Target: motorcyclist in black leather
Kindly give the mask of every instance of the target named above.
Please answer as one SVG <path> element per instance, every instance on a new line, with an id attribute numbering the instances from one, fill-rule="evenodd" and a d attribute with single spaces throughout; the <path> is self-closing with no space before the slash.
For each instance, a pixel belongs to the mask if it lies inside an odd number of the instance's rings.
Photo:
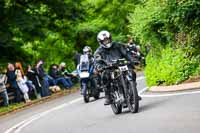
<path id="1" fill-rule="evenodd" d="M 99 70 L 105 66 L 105 64 L 103 61 L 103 60 L 107 62 L 112 62 L 110 61 L 124 58 L 128 60 L 129 61 L 133 62 L 134 60 L 127 52 L 126 46 L 123 44 L 116 42 L 114 42 L 113 43 L 111 34 L 107 31 L 100 31 L 97 37 L 97 41 L 99 42 L 100 46 L 95 52 L 94 54 L 95 62 L 95 67 L 98 71 Z M 109 105 L 110 103 L 110 91 L 109 82 L 110 80 L 105 71 L 105 73 L 103 76 L 103 84 L 106 86 L 105 91 L 105 97 L 106 99 L 104 105 Z M 134 82 L 136 79 L 136 74 L 133 70 L 132 73 Z M 141 99 L 140 97 L 139 99 Z"/>

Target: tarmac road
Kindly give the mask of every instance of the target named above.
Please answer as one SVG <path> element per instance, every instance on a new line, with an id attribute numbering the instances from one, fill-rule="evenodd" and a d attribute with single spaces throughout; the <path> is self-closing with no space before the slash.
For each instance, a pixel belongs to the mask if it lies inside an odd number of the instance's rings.
<path id="1" fill-rule="evenodd" d="M 146 97 L 144 96 L 140 102 L 140 108 L 138 113 L 134 114 L 130 113 L 127 109 L 123 110 L 123 113 L 118 115 L 114 115 L 112 111 L 110 106 L 103 106 L 104 101 L 103 97 L 102 99 L 85 104 L 82 99 L 79 93 L 75 93 L 68 96 L 64 97 L 39 105 L 30 108 L 17 113 L 6 116 L 0 118 L 0 133 L 181 133 L 200 133 L 200 94 L 182 95 L 167 96 L 153 97 Z M 142 74 L 138 74 L 138 92 L 146 87 L 144 78 Z"/>

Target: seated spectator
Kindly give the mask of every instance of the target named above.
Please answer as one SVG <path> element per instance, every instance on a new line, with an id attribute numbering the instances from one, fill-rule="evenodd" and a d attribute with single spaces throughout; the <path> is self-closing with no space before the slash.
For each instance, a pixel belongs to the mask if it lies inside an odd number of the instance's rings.
<path id="1" fill-rule="evenodd" d="M 16 102 L 20 102 L 21 100 L 21 92 L 17 84 L 15 70 L 15 68 L 13 64 L 9 63 L 7 69 L 8 69 L 6 75 L 8 79 L 8 81 L 7 82 L 12 86 L 10 87 L 14 89 L 15 101 Z"/>
<path id="2" fill-rule="evenodd" d="M 72 81 L 75 83 L 79 82 L 78 81 L 78 76 L 76 74 L 72 73 L 71 73 L 66 69 L 66 65 L 63 61 L 59 66 L 58 68 L 59 74 L 63 75 L 61 76 L 65 76 L 64 77 L 71 86 L 73 85 Z"/>
<path id="3" fill-rule="evenodd" d="M 41 89 L 41 85 L 39 81 L 39 77 L 37 76 L 35 71 L 34 71 L 30 65 L 29 65 L 27 69 L 27 76 L 28 80 L 27 84 L 29 88 L 33 88 L 35 94 L 38 99 L 42 98 L 41 97 L 40 91 Z"/>
<path id="4" fill-rule="evenodd" d="M 3 100 L 4 106 L 8 106 L 9 104 L 9 100 L 7 92 L 6 87 L 5 85 L 7 81 L 6 70 L 3 70 L 2 74 L 1 72 L 0 75 L 0 94 L 3 98 Z"/>
<path id="5" fill-rule="evenodd" d="M 26 81 L 21 72 L 19 69 L 16 69 L 15 74 L 16 72 L 16 75 L 17 79 L 16 77 L 17 84 L 23 94 L 25 102 L 30 102 L 30 101 L 28 93 L 29 89 L 26 83 Z"/>
<path id="6" fill-rule="evenodd" d="M 41 60 L 39 60 L 36 64 L 35 69 L 36 75 L 37 75 L 39 79 L 38 78 L 40 85 L 41 83 L 41 96 L 43 97 L 51 95 L 51 92 L 49 90 L 49 85 L 48 76 L 44 70 L 43 65 L 44 62 Z"/>
<path id="7" fill-rule="evenodd" d="M 61 84 L 67 89 L 71 87 L 72 85 L 73 84 L 67 81 L 70 81 L 66 79 L 61 75 L 59 74 L 58 67 L 56 64 L 52 64 L 54 65 L 51 65 L 49 72 L 49 74 L 54 80 L 55 85 Z"/>

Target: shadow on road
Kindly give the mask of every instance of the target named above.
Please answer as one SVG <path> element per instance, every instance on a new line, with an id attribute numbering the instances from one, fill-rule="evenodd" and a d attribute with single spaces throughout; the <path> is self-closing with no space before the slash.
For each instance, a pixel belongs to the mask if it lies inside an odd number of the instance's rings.
<path id="1" fill-rule="evenodd" d="M 153 109 L 159 106 L 161 106 L 170 101 L 168 100 L 170 99 L 159 99 L 161 100 L 157 100 L 149 102 L 148 102 L 144 105 L 140 106 L 139 112 L 143 112 L 146 111 Z"/>
<path id="2" fill-rule="evenodd" d="M 99 100 L 103 99 L 104 99 L 104 96 L 101 97 L 100 96 L 98 100 L 97 98 L 97 100 L 91 97 L 89 103 L 92 103 Z"/>
<path id="3" fill-rule="evenodd" d="M 157 100 L 159 99 L 148 101 L 143 104 L 141 100 L 139 110 L 138 114 L 139 113 L 151 110 L 156 108 L 157 107 L 163 106 L 164 104 L 168 103 L 172 100 L 174 99 L 172 98 L 163 98 L 165 99 L 161 99 Z M 131 112 L 127 109 L 124 109 L 122 113 L 122 114 L 126 114 Z"/>

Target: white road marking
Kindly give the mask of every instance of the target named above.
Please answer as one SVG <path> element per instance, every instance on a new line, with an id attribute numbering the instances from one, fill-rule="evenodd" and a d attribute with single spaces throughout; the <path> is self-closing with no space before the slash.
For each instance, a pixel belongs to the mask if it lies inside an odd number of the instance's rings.
<path id="1" fill-rule="evenodd" d="M 144 88 L 141 90 L 140 90 L 138 94 L 142 97 L 152 98 L 159 97 L 164 97 L 177 96 L 184 95 L 199 94 L 200 92 L 200 91 L 197 91 L 193 90 L 195 91 L 185 92 L 176 92 L 172 93 L 158 94 L 142 94 L 150 87 L 146 87 Z"/>
<path id="2" fill-rule="evenodd" d="M 139 76 L 141 77 L 136 78 L 136 81 L 142 80 L 146 78 L 143 76 Z"/>
<path id="3" fill-rule="evenodd" d="M 148 88 L 149 87 L 146 87 L 144 88 L 138 92 L 138 95 L 140 95 L 145 92 Z"/>
<path id="4" fill-rule="evenodd" d="M 78 99 L 73 100 L 70 102 L 62 104 L 47 111 L 40 113 L 38 113 L 38 114 L 28 118 L 28 119 L 25 120 L 13 126 L 4 132 L 5 133 L 12 133 L 10 132 L 18 133 L 25 127 L 34 121 L 39 119 L 44 116 L 52 112 L 63 108 L 78 102 L 82 100 L 82 96 L 81 98 L 76 98 Z M 143 76 L 139 77 L 135 80 L 137 81 L 145 79 L 145 77 Z"/>
<path id="5" fill-rule="evenodd" d="M 138 94 L 142 97 L 152 98 L 159 97 L 165 97 L 176 96 L 185 95 L 198 94 L 200 93 L 200 91 L 192 91 L 190 92 L 177 92 L 172 94 L 166 93 L 168 94 Z"/>
<path id="6" fill-rule="evenodd" d="M 47 111 L 40 113 L 38 113 L 38 114 L 31 117 L 13 126 L 3 133 L 12 133 L 10 132 L 18 133 L 25 127 L 34 121 L 41 118 L 42 117 L 52 112 L 63 108 L 78 102 L 82 100 L 82 96 L 81 98 L 76 98 L 78 99 L 73 100 L 70 102 L 62 104 Z"/>

